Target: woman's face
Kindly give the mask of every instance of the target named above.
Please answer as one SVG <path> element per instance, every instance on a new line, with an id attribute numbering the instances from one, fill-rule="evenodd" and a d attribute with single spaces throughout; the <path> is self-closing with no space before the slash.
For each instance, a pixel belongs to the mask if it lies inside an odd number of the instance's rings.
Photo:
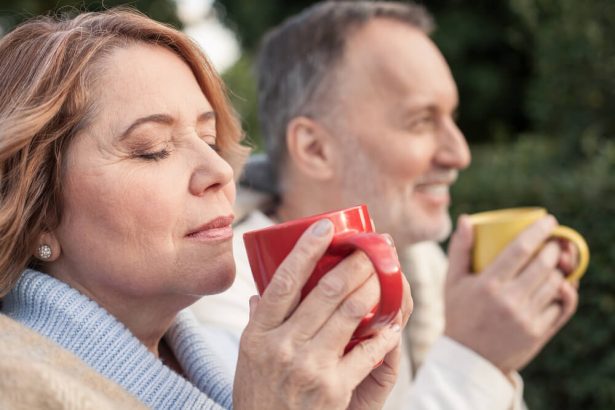
<path id="1" fill-rule="evenodd" d="M 204 95 L 190 69 L 180 58 L 165 48 L 141 44 L 115 50 L 103 63 L 94 94 L 95 112 L 92 124 L 75 138 L 68 150 L 63 183 L 64 205 L 62 223 L 53 234 L 61 246 L 61 254 L 49 267 L 49 272 L 106 305 L 122 300 L 141 301 L 154 298 L 160 302 L 167 300 L 181 304 L 193 301 L 193 296 L 220 292 L 231 284 L 235 274 L 231 245 L 232 206 L 235 196 L 232 168 L 216 151 L 216 120 L 212 107 Z"/>

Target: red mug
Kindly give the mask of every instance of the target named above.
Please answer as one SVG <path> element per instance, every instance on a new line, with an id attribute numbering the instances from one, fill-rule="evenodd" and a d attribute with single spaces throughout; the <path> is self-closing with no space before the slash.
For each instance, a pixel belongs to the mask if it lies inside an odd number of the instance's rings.
<path id="1" fill-rule="evenodd" d="M 266 228 L 245 233 L 243 238 L 252 272 L 259 294 L 262 295 L 278 267 L 290 252 L 299 238 L 307 228 L 317 221 L 326 218 L 332 222 L 334 231 L 332 242 L 326 252 L 320 260 L 303 288 L 301 294 L 301 300 L 313 289 L 324 275 L 342 260 L 356 250 L 361 250 L 369 257 L 375 269 L 381 288 L 380 301 L 360 323 L 346 348 L 347 351 L 361 341 L 370 337 L 378 328 L 390 323 L 399 311 L 403 295 L 402 274 L 396 251 L 386 236 L 375 233 L 366 205 L 353 207 L 290 221 Z"/>

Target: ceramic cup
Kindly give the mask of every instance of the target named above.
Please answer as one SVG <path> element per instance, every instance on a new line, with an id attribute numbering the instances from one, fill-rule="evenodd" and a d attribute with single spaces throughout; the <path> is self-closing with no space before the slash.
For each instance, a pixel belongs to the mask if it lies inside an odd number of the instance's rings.
<path id="1" fill-rule="evenodd" d="M 474 272 L 480 272 L 492 262 L 499 253 L 527 227 L 541 218 L 547 215 L 546 209 L 538 207 L 531 207 L 527 208 L 516 208 L 488 211 L 470 215 L 470 221 L 474 230 L 474 246 L 472 256 L 472 267 Z M 567 240 L 573 243 L 578 250 L 579 261 L 576 269 L 567 276 L 567 280 L 574 281 L 579 280 L 586 271 L 589 261 L 589 251 L 586 241 L 577 231 L 565 226 L 557 226 L 552 233 L 552 237 Z"/>
<path id="2" fill-rule="evenodd" d="M 332 222 L 334 231 L 333 239 L 325 254 L 319 261 L 302 290 L 301 299 L 305 297 L 325 274 L 346 257 L 356 250 L 361 250 L 369 257 L 375 269 L 380 285 L 380 300 L 377 306 L 363 319 L 354 333 L 347 350 L 362 340 L 371 336 L 378 328 L 387 324 L 394 318 L 400 309 L 403 291 L 402 282 L 402 274 L 396 251 L 387 236 L 375 233 L 366 205 L 354 207 L 290 221 L 262 229 L 245 233 L 243 237 L 253 275 L 258 291 L 262 295 L 278 267 L 290 252 L 299 238 L 307 228 L 317 221 L 326 218 Z"/>

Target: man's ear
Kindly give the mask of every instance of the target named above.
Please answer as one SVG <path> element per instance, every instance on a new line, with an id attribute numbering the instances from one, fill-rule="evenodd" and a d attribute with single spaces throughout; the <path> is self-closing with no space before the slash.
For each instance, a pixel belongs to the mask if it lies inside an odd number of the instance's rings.
<path id="1" fill-rule="evenodd" d="M 39 260 L 43 262 L 52 262 L 58 259 L 61 253 L 61 249 L 60 244 L 55 234 L 50 232 L 42 232 L 39 236 L 34 250 L 33 251 L 33 256 Z"/>
<path id="2" fill-rule="evenodd" d="M 288 124 L 286 132 L 286 138 L 288 154 L 288 158 L 298 170 L 310 177 L 319 180 L 326 180 L 331 178 L 334 174 L 334 159 L 335 153 L 334 146 L 331 134 L 323 126 L 313 119 L 301 116 L 293 118 Z"/>

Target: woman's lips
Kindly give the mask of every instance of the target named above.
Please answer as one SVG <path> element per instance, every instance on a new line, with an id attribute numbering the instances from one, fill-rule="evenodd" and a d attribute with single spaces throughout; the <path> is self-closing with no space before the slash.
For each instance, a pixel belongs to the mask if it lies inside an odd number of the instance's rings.
<path id="1" fill-rule="evenodd" d="M 215 240 L 232 238 L 233 233 L 232 229 L 233 215 L 228 216 L 218 217 L 203 225 L 199 228 L 189 233 L 186 237 L 202 240 Z"/>
<path id="2" fill-rule="evenodd" d="M 226 239 L 232 237 L 233 233 L 231 225 L 219 228 L 213 228 L 200 231 L 189 235 L 187 237 L 202 240 L 209 240 Z"/>

